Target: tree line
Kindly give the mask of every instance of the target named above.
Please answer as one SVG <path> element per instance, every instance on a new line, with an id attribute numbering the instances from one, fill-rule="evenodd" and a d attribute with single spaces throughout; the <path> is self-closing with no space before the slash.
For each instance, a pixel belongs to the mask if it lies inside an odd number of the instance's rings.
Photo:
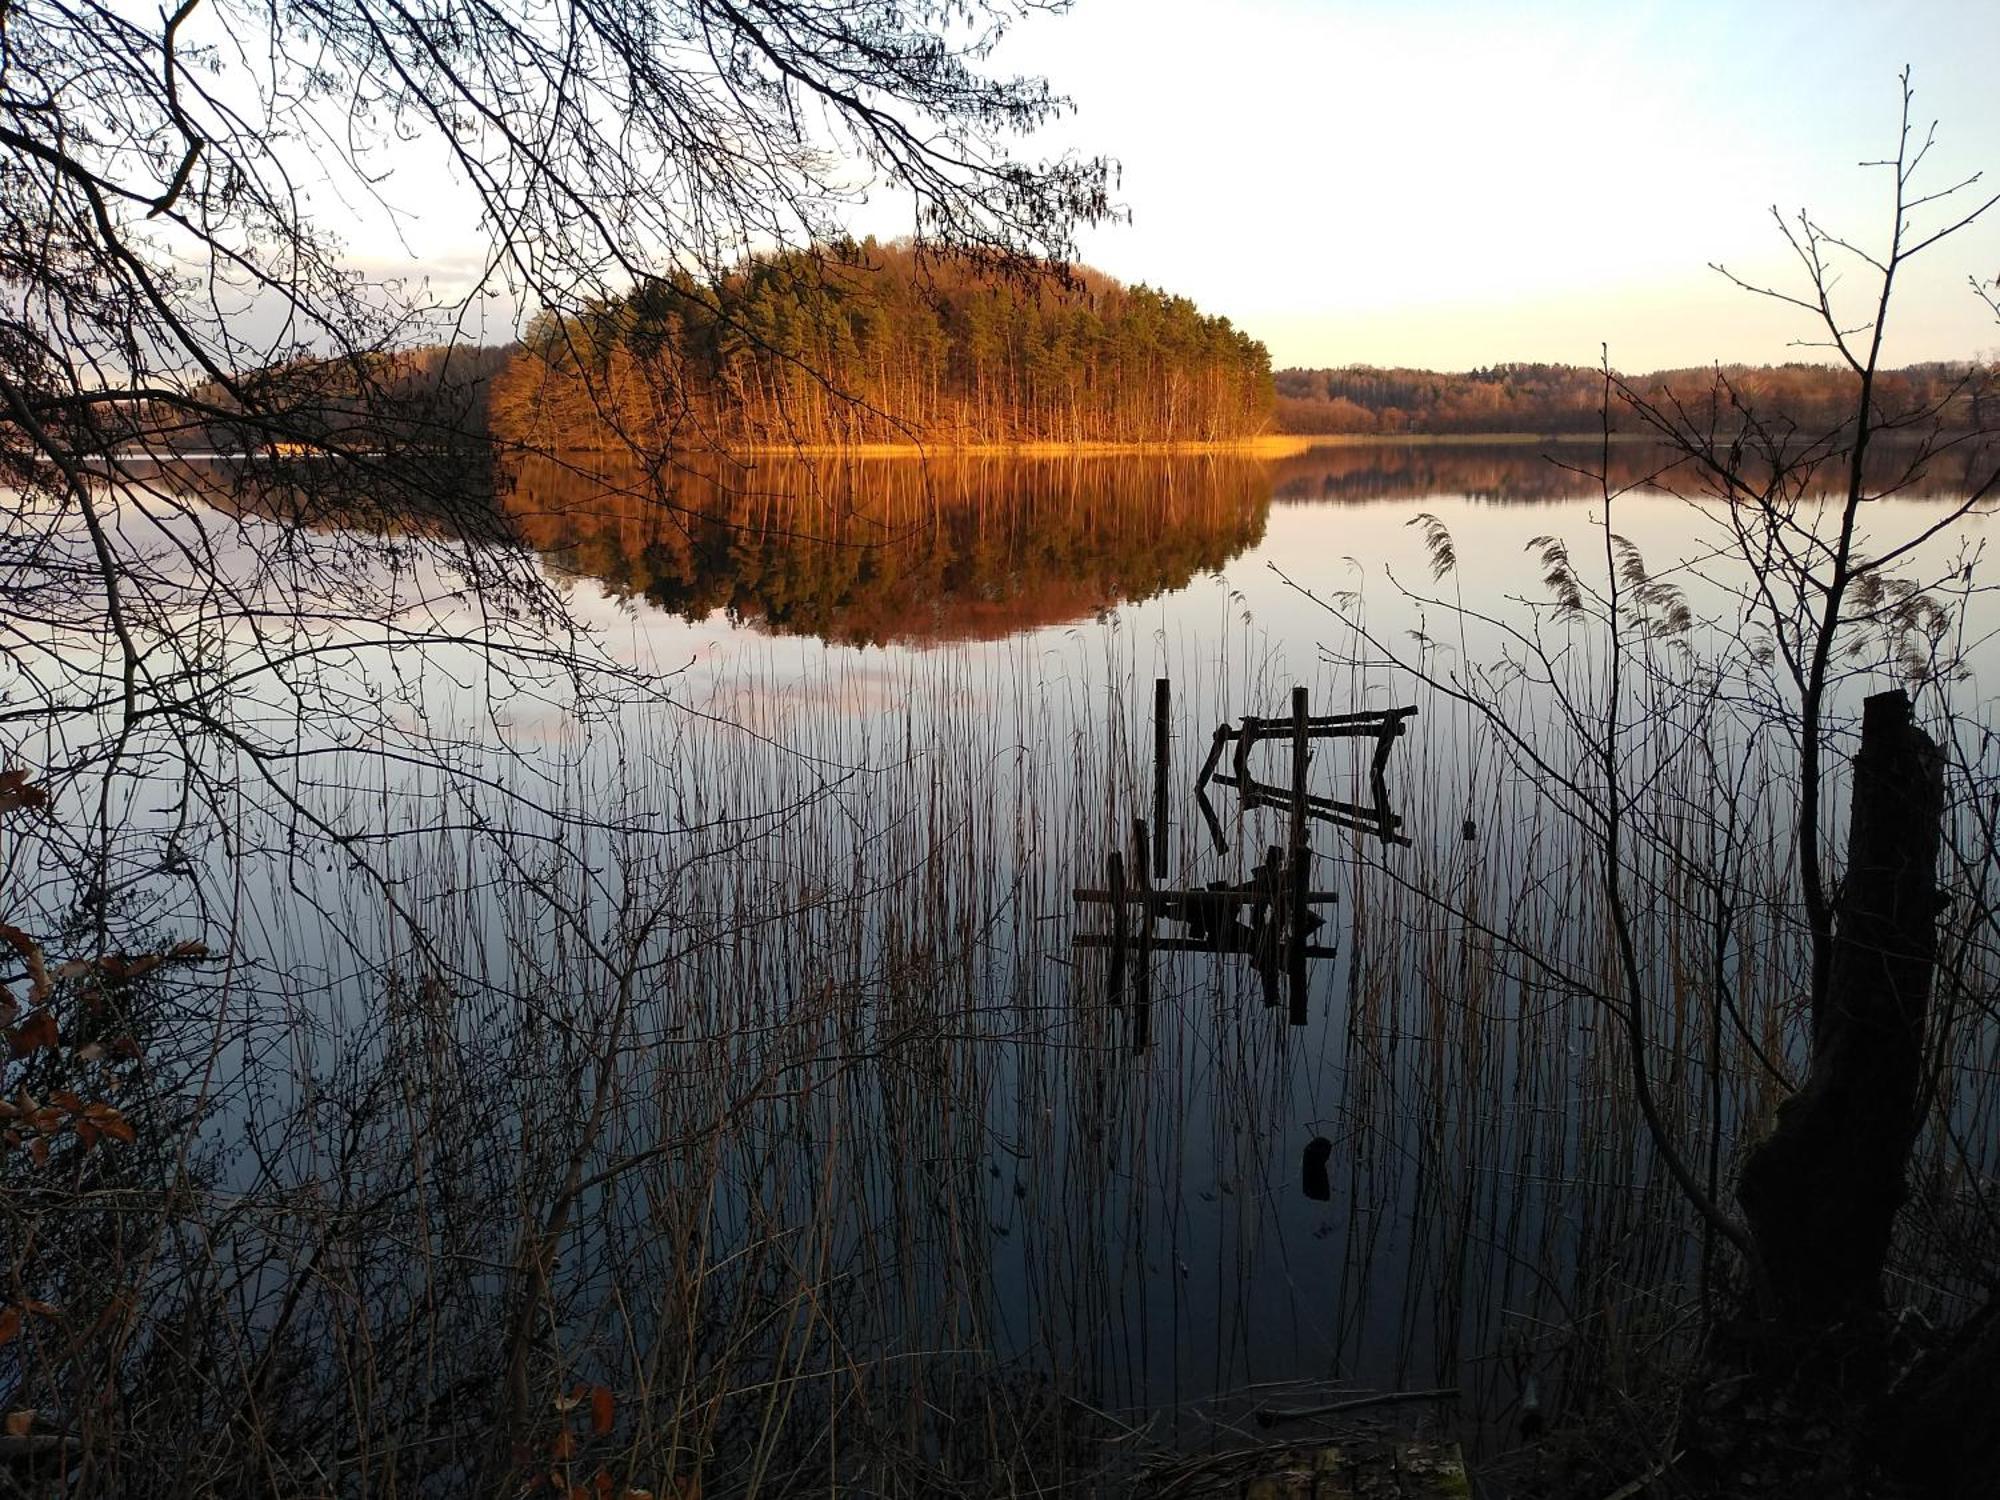
<path id="1" fill-rule="evenodd" d="M 1306 434 L 1582 433 L 1596 431 L 1601 418 L 1602 370 L 1558 364 L 1504 363 L 1461 373 L 1367 366 L 1281 370 L 1274 375 L 1276 422 L 1281 431 Z M 1812 431 L 1838 428 L 1853 416 L 1853 376 L 1845 367 L 1794 362 L 1781 365 L 1670 369 L 1625 379 L 1632 388 L 1665 407 L 1692 402 L 1705 411 L 1712 405 L 1722 427 L 1738 427 L 1746 411 Z M 1954 430 L 1978 430 L 2000 415 L 2000 386 L 1990 365 L 1965 362 L 1934 362 L 1878 372 L 1874 395 L 1885 409 L 1934 417 Z"/>
<path id="2" fill-rule="evenodd" d="M 1222 318 L 1203 314 L 1187 299 L 1089 271 L 1011 266 L 974 256 L 942 257 L 870 240 L 758 257 L 705 281 L 685 272 L 646 280 L 573 316 L 544 315 L 531 326 L 521 352 L 494 385 L 491 422 L 496 437 L 535 449 L 636 445 L 645 448 L 885 443 L 1142 442 L 1225 439 L 1256 433 L 1268 425 L 1274 395 L 1265 347 Z"/>
<path id="3" fill-rule="evenodd" d="M 126 407 L 127 428 L 109 435 L 114 446 L 132 445 L 151 454 L 238 453 L 273 450 L 371 456 L 484 445 L 492 385 L 518 353 L 517 344 L 437 343 L 408 348 L 379 348 L 330 357 L 303 357 L 269 364 L 230 378 L 203 380 L 173 399 L 136 402 Z"/>

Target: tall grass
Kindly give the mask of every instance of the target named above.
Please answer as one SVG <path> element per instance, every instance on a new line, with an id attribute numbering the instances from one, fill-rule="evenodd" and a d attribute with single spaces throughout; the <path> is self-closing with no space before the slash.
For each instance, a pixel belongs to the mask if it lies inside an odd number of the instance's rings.
<path id="1" fill-rule="evenodd" d="M 664 1495 L 1100 1493 L 1135 1484 L 1159 1454 L 1255 1439 L 1254 1412 L 1308 1388 L 1461 1386 L 1444 1419 L 1497 1451 L 1530 1374 L 1553 1414 L 1652 1441 L 1657 1370 L 1685 1354 L 1728 1269 L 1661 1170 L 1632 1103 L 1627 1045 L 1597 995 L 1613 982 L 1598 850 L 1555 786 L 1530 777 L 1490 723 L 1328 631 L 1322 656 L 1275 639 L 1218 583 L 1215 628 L 1181 639 L 1112 621 L 988 646 L 864 654 L 749 648 L 683 673 L 673 698 L 594 719 L 520 714 L 493 789 L 374 765 L 338 795 L 367 827 L 396 831 L 372 878 L 308 864 L 249 808 L 224 893 L 228 961 L 146 993 L 161 1049 L 143 1084 L 159 1124 L 131 1157 L 71 1156 L 42 1178 L 6 1162 L 12 1274 L 62 1313 L 0 1354 L 7 1405 L 42 1409 L 80 1439 L 83 1493 L 444 1495 L 594 1486 Z M 1291 1029 L 1236 958 L 1155 956 L 1150 1046 L 1138 1053 L 1072 897 L 1150 809 L 1152 678 L 1173 679 L 1175 787 L 1187 788 L 1216 723 L 1282 708 L 1302 679 L 1317 710 L 1419 703 L 1390 780 L 1416 843 L 1406 850 L 1317 829 L 1315 883 L 1338 890 L 1338 958 L 1315 964 L 1309 1025 Z M 1673 1132 L 1718 1184 L 1798 1062 L 1798 972 L 1777 762 L 1758 725 L 1663 662 L 1632 753 L 1644 783 L 1631 848 L 1655 1081 Z M 1964 1294 L 1990 1160 L 1994 1034 L 1977 1021 L 1941 1059 L 1954 1128 L 1926 1135 L 1897 1295 L 1935 1314 Z M 1224 855 L 1178 793 L 1167 838 L 1171 885 L 1241 878 L 1285 828 L 1281 812 L 1228 809 Z M 1951 990 L 1968 1016 L 1992 986 L 1990 954 L 1970 941 L 1954 950 Z M 1334 1142 L 1332 1201 L 1302 1195 L 1299 1156 L 1316 1135 Z M 1363 764 L 1318 751 L 1315 788 L 1364 799 Z M 1545 713 L 1533 684 L 1511 683 L 1518 715 Z M 1577 641 L 1577 681 L 1600 666 Z"/>

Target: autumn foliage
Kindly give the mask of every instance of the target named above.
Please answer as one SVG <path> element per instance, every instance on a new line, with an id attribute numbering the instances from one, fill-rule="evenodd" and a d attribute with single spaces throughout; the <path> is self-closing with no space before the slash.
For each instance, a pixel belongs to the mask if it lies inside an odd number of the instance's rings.
<path id="1" fill-rule="evenodd" d="M 543 317 L 494 388 L 490 423 L 497 438 L 540 449 L 890 443 L 1135 442 L 1224 439 L 1265 429 L 1272 400 L 1267 352 L 1255 339 L 1181 298 L 1142 286 L 1129 288 L 1091 271 L 1025 273 L 868 242 L 760 258 L 706 282 L 687 274 L 646 282 L 625 297 L 567 318 Z"/>
<path id="2" fill-rule="evenodd" d="M 1593 432 L 1601 421 L 1602 370 L 1559 364 L 1504 363 L 1461 373 L 1363 366 L 1281 370 L 1274 376 L 1277 424 L 1282 431 L 1305 434 L 1354 435 Z M 1837 430 L 1850 416 L 1855 394 L 1852 373 L 1829 365 L 1792 363 L 1779 366 L 1672 369 L 1630 378 L 1634 391 L 1665 406 L 1686 405 L 1700 418 L 1711 407 L 1724 430 L 1739 424 L 1747 411 L 1809 431 Z M 1898 413 L 1937 413 L 1949 427 L 1972 430 L 2000 414 L 2000 388 L 1991 369 L 1964 363 L 1931 363 L 1879 374 L 1876 399 Z"/>

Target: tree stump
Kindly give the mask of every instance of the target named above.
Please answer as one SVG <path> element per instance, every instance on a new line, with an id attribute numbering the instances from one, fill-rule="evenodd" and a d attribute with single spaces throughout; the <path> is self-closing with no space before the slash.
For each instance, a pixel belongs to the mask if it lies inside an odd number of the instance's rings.
<path id="1" fill-rule="evenodd" d="M 1908 695 L 1899 690 L 1867 698 L 1854 777 L 1847 869 L 1836 899 L 1832 960 L 1807 1082 L 1778 1110 L 1776 1128 L 1746 1157 L 1737 1192 L 1759 1251 L 1774 1330 L 1814 1344 L 1841 1327 L 1858 1334 L 1880 1322 L 1883 1274 L 1895 1215 L 1906 1196 L 1905 1169 L 1921 1119 L 1924 1043 L 1936 949 L 1936 869 L 1943 802 L 1941 755 L 1932 739 L 1914 724 Z"/>

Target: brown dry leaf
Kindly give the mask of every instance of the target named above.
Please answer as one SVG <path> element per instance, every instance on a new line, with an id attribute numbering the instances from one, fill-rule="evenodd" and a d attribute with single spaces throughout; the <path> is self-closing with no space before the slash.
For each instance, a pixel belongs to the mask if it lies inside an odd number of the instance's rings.
<path id="1" fill-rule="evenodd" d="M 31 1434 L 37 1413 L 34 1409 L 20 1409 L 6 1413 L 4 1420 L 4 1432 L 9 1437 L 26 1437 Z"/>
<path id="2" fill-rule="evenodd" d="M 53 1013 L 44 1008 L 26 1020 L 7 1030 L 6 1034 L 10 1055 L 17 1061 L 42 1048 L 55 1048 L 59 1042 L 59 1032 Z"/>
<path id="3" fill-rule="evenodd" d="M 30 784 L 27 768 L 15 767 L 0 773 L 0 814 L 24 808 L 40 808 L 47 806 L 48 794 L 45 789 Z"/>
<path id="4" fill-rule="evenodd" d="M 550 1445 L 550 1454 L 558 1460 L 569 1460 L 574 1456 L 577 1445 L 575 1435 L 565 1428 L 557 1432 Z"/>
<path id="5" fill-rule="evenodd" d="M 105 1113 L 94 1116 L 92 1121 L 107 1138 L 129 1145 L 136 1141 L 136 1132 L 130 1123 L 116 1111 L 107 1109 Z"/>
<path id="6" fill-rule="evenodd" d="M 31 1158 L 37 1167 L 46 1167 L 49 1159 L 49 1147 L 47 1138 L 41 1135 L 37 1135 L 28 1139 L 27 1146 Z"/>
<path id="7" fill-rule="evenodd" d="M 613 1394 L 606 1386 L 600 1384 L 592 1386 L 590 1393 L 591 1428 L 594 1435 L 602 1436 L 610 1433 L 615 1423 L 615 1400 Z"/>
<path id="8" fill-rule="evenodd" d="M 9 1305 L 0 1308 L 0 1348 L 17 1338 L 22 1322 L 22 1315 L 20 1307 Z"/>
<path id="9" fill-rule="evenodd" d="M 74 1115 L 82 1113 L 86 1109 L 83 1101 L 74 1091 L 59 1089 L 51 1092 L 48 1102 Z"/>

